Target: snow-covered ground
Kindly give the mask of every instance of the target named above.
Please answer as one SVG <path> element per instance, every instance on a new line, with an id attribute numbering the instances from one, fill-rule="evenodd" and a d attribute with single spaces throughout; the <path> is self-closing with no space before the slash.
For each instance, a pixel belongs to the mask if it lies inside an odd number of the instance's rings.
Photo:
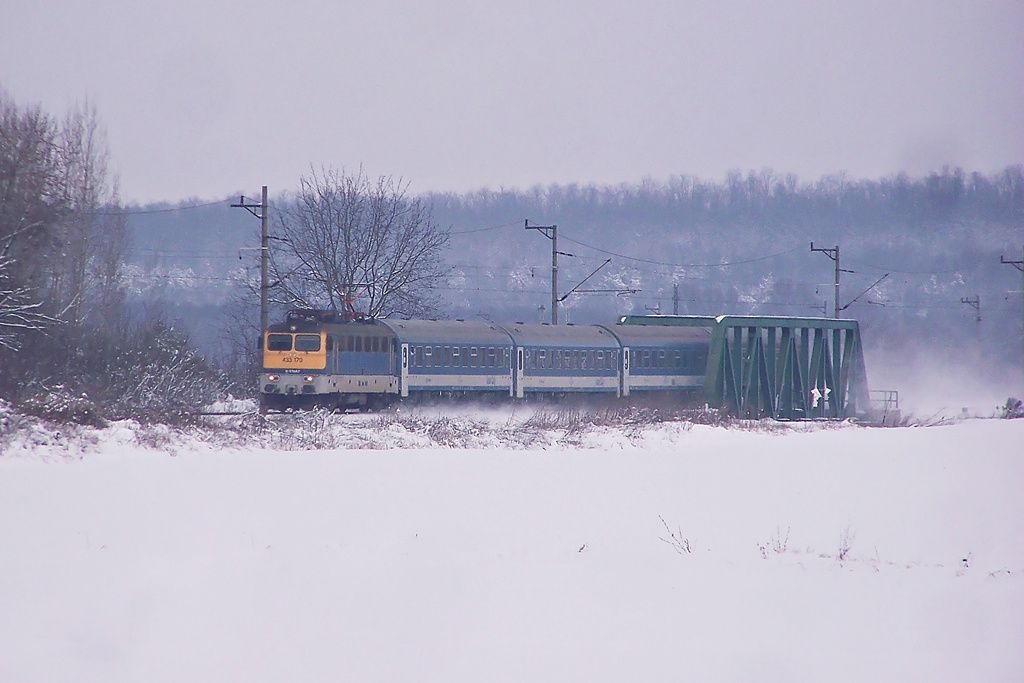
<path id="1" fill-rule="evenodd" d="M 494 681 L 561 680 L 584 681 L 1021 681 L 1024 669 L 1024 420 L 968 420 L 934 428 L 874 429 L 851 425 L 733 428 L 668 423 L 625 428 L 461 415 L 438 421 L 441 407 L 419 421 L 347 415 L 302 431 L 339 448 L 304 451 L 301 438 L 263 434 L 265 449 L 252 442 L 155 434 L 130 424 L 58 434 L 25 428 L 0 456 L 0 681 Z"/>

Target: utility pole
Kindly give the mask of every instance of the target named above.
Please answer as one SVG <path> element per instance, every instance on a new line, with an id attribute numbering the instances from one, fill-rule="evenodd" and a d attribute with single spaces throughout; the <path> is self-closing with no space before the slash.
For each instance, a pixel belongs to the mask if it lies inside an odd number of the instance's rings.
<path id="1" fill-rule="evenodd" d="M 268 272 L 269 264 L 268 241 L 268 195 L 267 186 L 262 186 L 262 195 L 260 204 L 247 203 L 244 195 L 240 197 L 240 203 L 229 205 L 233 208 L 244 208 L 261 221 L 261 244 L 260 248 L 261 256 L 260 313 L 260 335 L 265 332 L 268 325 Z"/>
<path id="2" fill-rule="evenodd" d="M 961 303 L 971 306 L 976 311 L 976 335 L 979 342 L 981 338 L 981 326 L 982 318 L 980 304 L 980 295 L 976 295 L 973 299 L 966 297 L 961 297 Z"/>
<path id="3" fill-rule="evenodd" d="M 1024 297 L 1024 250 L 1022 250 L 1022 260 L 1011 260 L 1005 259 L 1001 254 L 999 263 L 1012 265 L 1022 273 L 1022 286 L 1021 293 Z M 1022 340 L 1024 340 L 1024 322 L 1022 322 Z M 1022 302 L 1022 309 L 1024 309 L 1024 302 Z"/>
<path id="4" fill-rule="evenodd" d="M 835 265 L 834 286 L 834 313 L 833 317 L 838 319 L 840 310 L 840 273 L 843 272 L 840 267 L 840 255 L 839 244 L 832 248 L 815 248 L 813 241 L 809 244 L 811 252 L 821 252 L 834 261 Z"/>
<path id="5" fill-rule="evenodd" d="M 527 218 L 524 225 L 526 230 L 536 230 L 540 232 L 551 241 L 552 246 L 551 305 L 551 325 L 558 325 L 558 307 L 559 299 L 557 293 L 557 282 L 558 272 L 557 257 L 559 253 L 557 249 L 557 225 L 543 226 L 530 226 Z"/>
<path id="6" fill-rule="evenodd" d="M 678 284 L 673 284 L 673 315 L 679 315 L 679 291 Z"/>

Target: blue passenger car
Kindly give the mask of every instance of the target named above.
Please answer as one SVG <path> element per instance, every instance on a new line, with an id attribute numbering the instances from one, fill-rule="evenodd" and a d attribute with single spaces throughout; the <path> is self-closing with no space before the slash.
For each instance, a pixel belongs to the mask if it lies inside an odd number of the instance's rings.
<path id="1" fill-rule="evenodd" d="M 393 331 L 397 342 L 399 362 L 395 373 L 399 380 L 400 395 L 404 397 L 419 392 L 474 394 L 493 392 L 510 395 L 512 391 L 511 363 L 512 339 L 500 326 L 482 321 L 454 321 L 386 320 L 381 322 Z"/>
<path id="2" fill-rule="evenodd" d="M 619 355 L 619 345 L 615 338 L 607 329 L 597 326 L 525 324 L 503 325 L 514 341 L 515 367 L 513 374 L 514 395 L 520 398 L 530 393 L 554 393 L 601 392 L 618 394 L 617 372 Z"/>
<path id="3" fill-rule="evenodd" d="M 604 328 L 614 335 L 622 350 L 623 359 L 620 378 L 620 390 L 622 397 L 640 391 L 679 391 L 699 389 L 703 383 L 710 339 L 710 329 L 696 327 L 666 326 L 614 325 Z"/>

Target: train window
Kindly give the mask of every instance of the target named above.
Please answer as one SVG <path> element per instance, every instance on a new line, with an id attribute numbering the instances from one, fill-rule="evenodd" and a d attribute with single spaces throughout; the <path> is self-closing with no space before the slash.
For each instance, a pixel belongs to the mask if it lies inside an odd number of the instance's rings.
<path id="1" fill-rule="evenodd" d="M 270 351 L 290 351 L 292 348 L 292 336 L 289 334 L 269 334 L 267 341 L 267 349 Z"/>
<path id="2" fill-rule="evenodd" d="M 451 363 L 451 347 L 446 345 L 443 349 L 443 363 L 444 367 L 450 367 Z"/>
<path id="3" fill-rule="evenodd" d="M 494 347 L 489 347 L 487 350 L 487 355 L 488 367 L 492 367 L 492 368 L 496 366 L 496 351 Z"/>
<path id="4" fill-rule="evenodd" d="M 321 337 L 317 334 L 297 334 L 295 340 L 295 351 L 319 351 L 321 348 Z"/>
<path id="5" fill-rule="evenodd" d="M 452 364 L 455 368 L 460 366 L 460 350 L 458 346 L 452 348 Z"/>
<path id="6" fill-rule="evenodd" d="M 346 339 L 345 349 L 349 352 L 354 352 L 354 338 L 352 335 L 348 335 Z"/>
<path id="7" fill-rule="evenodd" d="M 333 335 L 328 335 L 326 339 L 326 350 L 331 352 L 334 348 L 335 344 L 335 339 Z"/>
<path id="8" fill-rule="evenodd" d="M 432 347 L 426 346 L 424 350 L 424 367 L 432 367 Z"/>
<path id="9" fill-rule="evenodd" d="M 358 335 L 355 338 L 355 347 L 354 352 L 363 352 L 363 337 Z"/>
<path id="10" fill-rule="evenodd" d="M 658 350 L 658 368 L 666 368 L 666 350 Z"/>
<path id="11" fill-rule="evenodd" d="M 468 347 L 462 347 L 461 354 L 461 367 L 469 367 L 469 351 Z"/>
<path id="12" fill-rule="evenodd" d="M 677 366 L 684 370 L 687 370 L 689 365 L 689 355 L 690 355 L 688 351 L 681 351 L 677 353 L 678 361 Z"/>
<path id="13" fill-rule="evenodd" d="M 470 347 L 470 367 L 474 368 L 478 367 L 478 347 Z"/>
<path id="14" fill-rule="evenodd" d="M 423 349 L 420 345 L 413 348 L 413 360 L 412 365 L 415 367 L 422 367 L 423 363 Z"/>
<path id="15" fill-rule="evenodd" d="M 540 369 L 546 369 L 547 353 L 546 349 L 540 349 L 538 352 L 538 365 Z"/>

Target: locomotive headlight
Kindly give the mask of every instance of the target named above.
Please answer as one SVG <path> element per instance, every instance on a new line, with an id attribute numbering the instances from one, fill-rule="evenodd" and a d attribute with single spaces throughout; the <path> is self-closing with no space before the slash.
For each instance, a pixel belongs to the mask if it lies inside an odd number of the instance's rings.
<path id="1" fill-rule="evenodd" d="M 279 380 L 279 376 L 275 374 L 269 374 L 266 379 L 270 382 L 276 382 Z"/>
<path id="2" fill-rule="evenodd" d="M 311 383 L 315 380 L 313 375 L 306 375 L 303 377 L 303 381 L 307 383 Z"/>

